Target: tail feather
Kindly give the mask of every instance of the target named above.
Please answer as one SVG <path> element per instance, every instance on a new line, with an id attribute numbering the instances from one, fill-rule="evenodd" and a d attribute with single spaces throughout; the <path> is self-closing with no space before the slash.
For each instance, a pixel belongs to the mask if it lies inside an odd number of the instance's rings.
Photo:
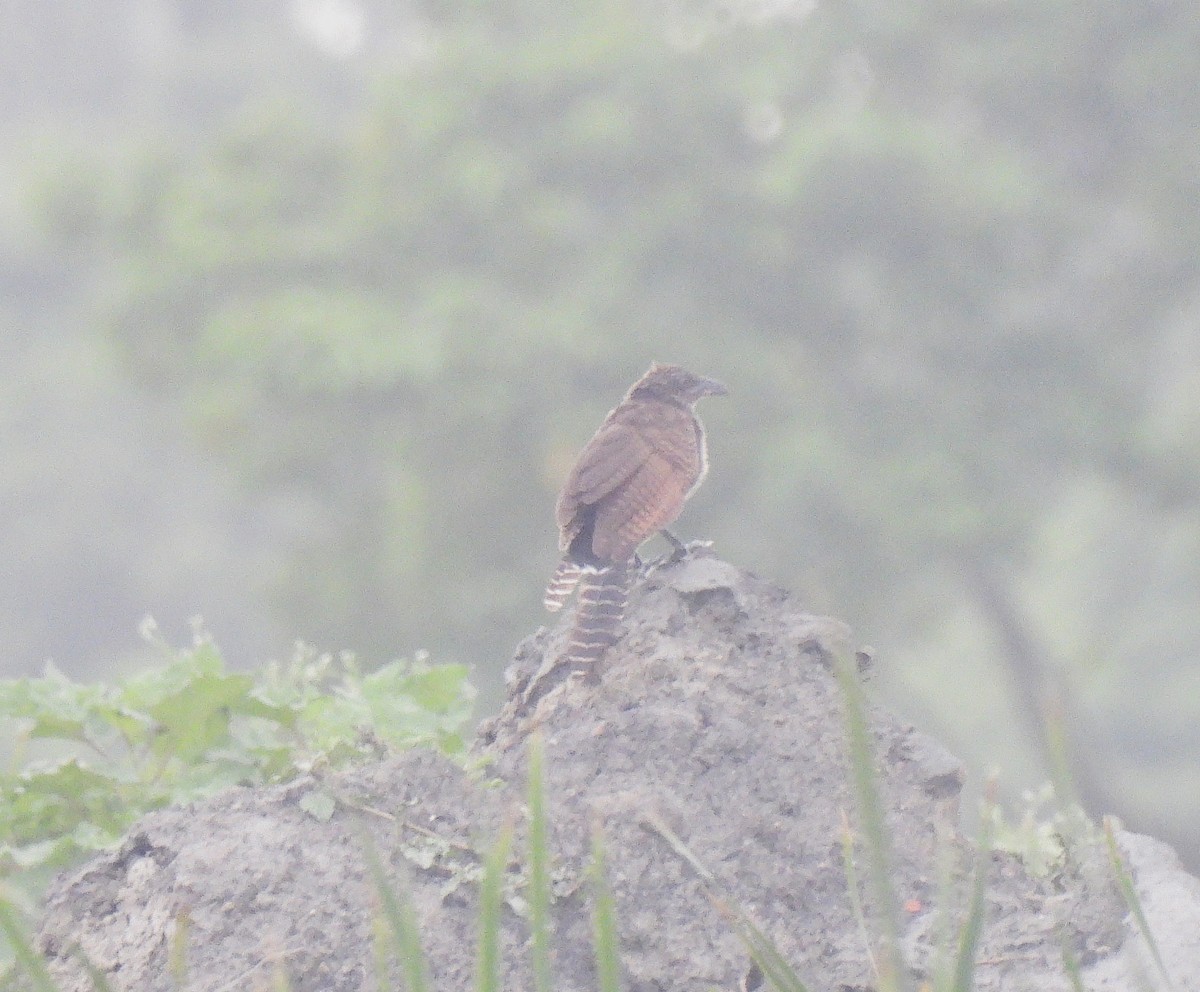
<path id="1" fill-rule="evenodd" d="M 625 608 L 630 576 L 628 562 L 595 571 L 581 574 L 582 583 L 577 610 L 565 658 L 570 664 L 582 666 L 594 664 L 618 639 Z"/>
<path id="2" fill-rule="evenodd" d="M 550 612 L 559 612 L 578 584 L 583 573 L 583 569 L 565 558 L 558 566 L 545 591 L 543 602 L 545 609 Z"/>

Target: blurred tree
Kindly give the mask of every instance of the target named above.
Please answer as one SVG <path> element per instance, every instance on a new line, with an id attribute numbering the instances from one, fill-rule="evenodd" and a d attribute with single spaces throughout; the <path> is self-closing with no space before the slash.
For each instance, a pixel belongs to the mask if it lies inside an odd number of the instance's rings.
<path id="1" fill-rule="evenodd" d="M 1197 380 L 1195 243 L 1200 12 L 1185 4 L 884 5 L 547 5 L 529 2 L 494 10 L 428 3 L 410 13 L 421 43 L 335 120 L 285 96 L 240 106 L 212 136 L 135 156 L 45 214 L 62 247 L 86 245 L 104 297 L 96 301 L 133 377 L 185 414 L 195 431 L 290 528 L 293 565 L 273 578 L 281 622 L 303 636 L 385 657 L 426 645 L 441 659 L 475 661 L 494 688 L 511 643 L 538 621 L 540 585 L 554 558 L 550 510 L 556 483 L 599 415 L 652 357 L 680 361 L 729 381 L 733 396 L 709 416 L 714 472 L 682 526 L 717 539 L 720 551 L 803 590 L 816 607 L 846 615 L 884 650 L 892 691 L 914 709 L 948 707 L 962 746 L 994 760 L 1051 763 L 1055 720 L 1086 745 L 1073 756 L 1076 783 L 1090 804 L 1200 847 L 1176 795 L 1196 795 L 1197 716 L 1179 689 L 1195 678 L 1200 400 Z M 995 717 L 1007 681 L 1014 719 Z"/>

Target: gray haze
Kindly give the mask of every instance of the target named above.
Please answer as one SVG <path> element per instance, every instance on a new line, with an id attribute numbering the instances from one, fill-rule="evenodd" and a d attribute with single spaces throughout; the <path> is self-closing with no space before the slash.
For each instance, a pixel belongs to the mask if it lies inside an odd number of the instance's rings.
<path id="1" fill-rule="evenodd" d="M 553 496 L 578 448 L 650 359 L 679 362 L 729 383 L 730 396 L 706 407 L 712 472 L 678 524 L 683 537 L 711 537 L 724 557 L 788 585 L 879 649 L 879 692 L 1014 790 L 1047 777 L 1053 728 L 1064 727 L 1075 786 L 1091 807 L 1175 840 L 1199 864 L 1200 602 L 1200 214 L 1200 12 L 1191 4 L 854 4 L 771 3 L 402 5 L 346 0 L 251 0 L 237 5 L 161 0 L 7 5 L 1 63 L 0 433 L 0 643 L 6 676 L 39 672 L 47 658 L 76 678 L 108 678 L 142 664 L 137 626 L 148 613 L 179 643 L 198 614 L 239 668 L 288 654 L 296 637 L 378 662 L 428 647 L 435 659 L 469 662 L 493 702 L 510 647 L 542 621 L 540 590 L 554 563 Z"/>

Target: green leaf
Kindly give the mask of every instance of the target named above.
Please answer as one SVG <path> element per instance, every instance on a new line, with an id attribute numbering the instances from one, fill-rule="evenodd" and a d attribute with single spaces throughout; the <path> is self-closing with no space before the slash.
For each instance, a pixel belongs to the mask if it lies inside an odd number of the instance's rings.
<path id="1" fill-rule="evenodd" d="M 28 721 L 27 736 L 39 738 L 56 738 L 80 741 L 85 739 L 85 730 L 88 719 L 95 706 L 103 701 L 109 692 L 104 686 L 75 683 L 66 677 L 51 663 L 47 663 L 43 677 L 0 681 L 0 715 L 13 720 Z"/>
<path id="2" fill-rule="evenodd" d="M 15 778 L 0 784 L 0 801 L 7 808 L 2 820 L 10 837 L 19 842 L 31 841 L 71 833 L 79 823 L 90 820 L 104 827 L 119 829 L 124 826 L 130 815 L 122 801 L 119 784 L 111 777 L 83 765 L 74 758 L 52 766 L 31 768 Z"/>
<path id="3" fill-rule="evenodd" d="M 332 816 L 336 810 L 337 804 L 333 796 L 322 790 L 314 789 L 301 796 L 298 802 L 299 807 L 320 822 L 327 822 Z"/>
<path id="4" fill-rule="evenodd" d="M 61 838 L 20 845 L 0 845 L 0 872 L 7 863 L 23 869 L 58 863 L 70 843 Z"/>
<path id="5" fill-rule="evenodd" d="M 197 759 L 213 747 L 228 741 L 231 717 L 246 703 L 252 681 L 248 676 L 206 674 L 195 678 L 171 694 L 165 695 L 150 708 L 149 713 L 159 726 L 152 745 L 157 755 L 189 762 Z"/>
<path id="6" fill-rule="evenodd" d="M 288 780 L 319 761 L 333 766 L 376 749 L 383 741 L 400 747 L 422 742 L 462 750 L 459 733 L 469 714 L 473 694 L 462 666 L 439 668 L 423 661 L 392 663 L 363 678 L 352 657 L 320 655 L 305 648 L 286 666 L 272 665 L 257 673 L 229 673 L 214 645 L 204 640 L 176 653 L 165 664 L 113 686 L 76 684 L 50 666 L 42 678 L 0 682 L 0 710 L 22 734 L 56 737 L 68 755 L 55 762 L 30 764 L 0 778 L 0 872 L 32 880 L 89 852 L 115 844 L 136 818 L 163 805 L 197 799 L 234 785 Z M 315 789 L 301 799 L 301 807 L 318 819 L 328 819 L 336 809 L 332 796 Z"/>

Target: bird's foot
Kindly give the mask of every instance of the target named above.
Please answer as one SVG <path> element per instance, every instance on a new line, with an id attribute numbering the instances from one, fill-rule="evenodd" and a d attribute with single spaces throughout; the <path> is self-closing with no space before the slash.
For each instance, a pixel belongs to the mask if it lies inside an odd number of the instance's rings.
<path id="1" fill-rule="evenodd" d="M 669 530 L 664 529 L 660 532 L 672 547 L 672 551 L 666 558 L 666 564 L 674 563 L 682 560 L 687 556 L 688 552 L 687 546 Z"/>
<path id="2" fill-rule="evenodd" d="M 711 548 L 713 541 L 692 541 L 685 544 L 669 531 L 663 529 L 662 534 L 671 545 L 671 551 L 652 562 L 648 570 L 649 573 L 680 563 L 689 559 L 694 552 Z"/>

